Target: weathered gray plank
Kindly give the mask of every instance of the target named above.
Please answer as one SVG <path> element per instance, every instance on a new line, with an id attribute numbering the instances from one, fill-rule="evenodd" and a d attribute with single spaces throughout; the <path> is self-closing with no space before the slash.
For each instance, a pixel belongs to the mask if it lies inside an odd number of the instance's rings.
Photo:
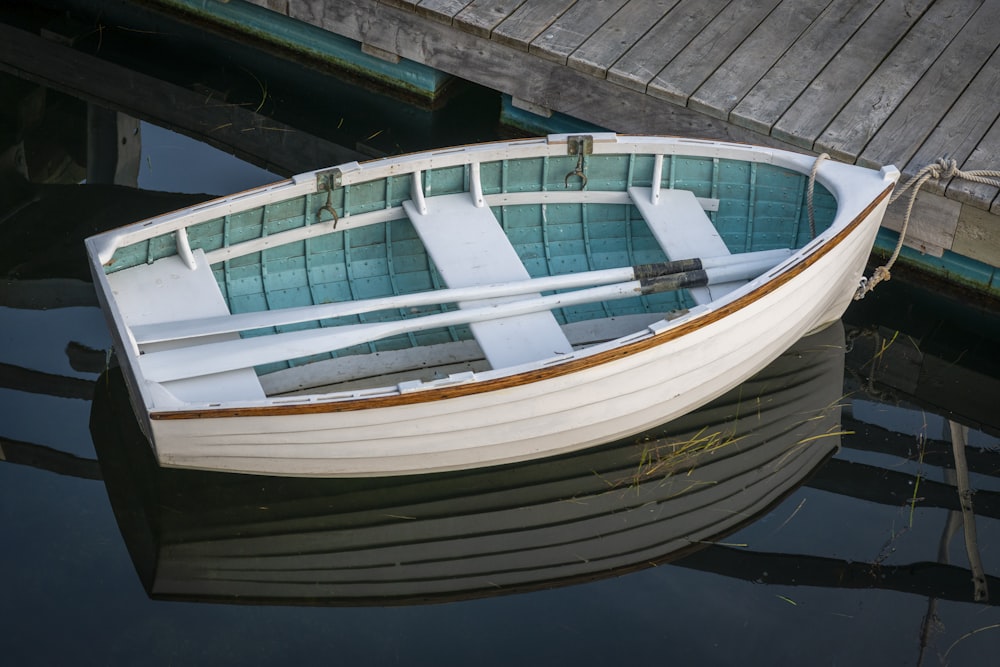
<path id="1" fill-rule="evenodd" d="M 654 134 L 672 134 L 768 145 L 787 149 L 787 144 L 674 105 L 666 105 L 650 97 L 507 46 L 464 32 L 410 12 L 365 0 L 342 0 L 330 5 L 326 0 L 298 0 L 296 17 L 332 30 L 346 37 L 387 50 L 394 49 L 400 56 L 492 88 L 539 106 L 560 111 L 576 118 L 618 131 Z"/>
<path id="2" fill-rule="evenodd" d="M 934 257 L 942 257 L 943 251 L 952 247 L 961 211 L 961 204 L 936 195 L 921 191 L 916 198 L 907 226 L 904 242 L 907 246 Z M 906 201 L 901 201 L 888 208 L 882 222 L 882 227 L 898 232 L 902 232 L 906 210 Z"/>
<path id="3" fill-rule="evenodd" d="M 547 0 L 543 2 L 526 2 L 505 19 L 494 29 L 492 38 L 499 42 L 525 51 L 529 50 L 531 42 L 577 2 L 577 0 Z"/>
<path id="4" fill-rule="evenodd" d="M 1000 189 L 995 187 L 959 179 L 953 179 L 947 188 L 947 196 L 960 202 L 989 210 L 996 215 L 1000 215 Z M 998 119 L 982 139 L 962 166 L 963 170 L 975 170 L 979 169 L 994 170 L 1000 170 L 1000 119 Z"/>
<path id="5" fill-rule="evenodd" d="M 734 2 L 722 10 L 647 86 L 648 94 L 681 105 L 686 105 L 689 98 L 698 88 L 729 56 L 739 45 L 774 8 L 780 0 L 746 0 L 742 2 Z"/>
<path id="6" fill-rule="evenodd" d="M 811 150 L 814 142 L 853 95 L 922 14 L 932 0 L 886 0 L 865 22 L 848 42 L 808 86 L 772 128 L 771 135 Z"/>
<path id="7" fill-rule="evenodd" d="M 769 133 L 772 127 L 875 9 L 882 0 L 834 0 L 817 19 L 731 111 L 729 121 L 762 133 Z"/>
<path id="8" fill-rule="evenodd" d="M 851 99 L 816 141 L 815 148 L 818 152 L 825 152 L 842 161 L 854 162 L 867 144 L 901 101 L 924 73 L 928 70 L 943 50 L 981 4 L 983 0 L 953 0 L 932 5 L 905 37 Z"/>
<path id="9" fill-rule="evenodd" d="M 659 21 L 606 72 L 608 80 L 644 93 L 650 81 L 712 21 L 729 0 L 683 0 Z"/>
<path id="10" fill-rule="evenodd" d="M 905 164 L 912 158 L 926 138 L 945 116 L 966 87 L 995 51 L 1000 37 L 996 27 L 1000 24 L 1000 1 L 985 2 L 897 107 L 865 148 L 858 160 L 858 164 L 871 165 L 891 163 Z M 979 99 L 980 104 L 988 105 L 995 113 L 997 107 L 997 97 Z"/>
<path id="11" fill-rule="evenodd" d="M 976 208 L 964 207 L 962 216 L 959 222 L 951 250 L 959 254 L 989 264 L 994 265 L 1000 255 L 1000 225 L 997 218 L 986 211 Z"/>
<path id="12" fill-rule="evenodd" d="M 769 14 L 751 34 L 736 49 L 732 54 L 695 92 L 688 101 L 688 106 L 693 109 L 724 120 L 728 118 L 732 110 L 781 56 L 814 21 L 827 6 L 831 0 L 785 0 Z"/>
<path id="13" fill-rule="evenodd" d="M 418 2 L 410 2 L 415 13 L 441 22 L 448 25 L 452 24 L 455 16 L 472 2 L 472 0 L 421 0 Z"/>
<path id="14" fill-rule="evenodd" d="M 565 64 L 569 56 L 612 15 L 624 4 L 626 0 L 580 0 L 562 15 L 531 43 L 529 52 L 552 61 Z"/>
<path id="15" fill-rule="evenodd" d="M 1000 51 L 999 49 L 983 67 L 927 138 L 916 151 L 903 171 L 907 173 L 915 173 L 923 167 L 939 158 L 945 157 L 956 160 L 960 166 L 965 162 L 1000 116 Z M 929 181 L 925 186 L 928 191 L 944 195 L 948 182 Z M 1000 155 L 995 155 L 994 169 L 1000 170 Z"/>
<path id="16" fill-rule="evenodd" d="M 420 0 L 378 0 L 387 5 L 409 10 L 414 11 Z"/>
<path id="17" fill-rule="evenodd" d="M 454 24 L 466 31 L 479 36 L 488 38 L 492 33 L 493 29 L 525 2 L 525 0 L 474 0 L 454 16 Z"/>
<path id="18" fill-rule="evenodd" d="M 624 6 L 612 16 L 568 58 L 567 64 L 571 67 L 603 78 L 610 67 L 671 9 L 677 4 L 679 0 L 628 0 Z"/>

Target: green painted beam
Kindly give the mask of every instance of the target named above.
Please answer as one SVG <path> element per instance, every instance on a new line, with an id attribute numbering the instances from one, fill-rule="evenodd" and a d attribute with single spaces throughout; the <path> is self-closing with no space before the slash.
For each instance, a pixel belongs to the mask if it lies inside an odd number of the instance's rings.
<path id="1" fill-rule="evenodd" d="M 605 132 L 610 130 L 555 111 L 547 117 L 514 106 L 511 95 L 503 94 L 501 107 L 500 120 L 503 124 L 531 134 L 542 135 L 553 133 L 598 132 Z"/>
<path id="2" fill-rule="evenodd" d="M 897 262 L 938 278 L 952 284 L 1000 298 L 1000 270 L 990 265 L 948 250 L 944 250 L 942 257 L 935 257 L 904 246 Z M 893 251 L 898 241 L 898 233 L 882 228 L 879 233 L 875 246 L 875 255 L 887 259 Z"/>
<path id="3" fill-rule="evenodd" d="M 432 103 L 443 93 L 445 88 L 455 77 L 405 58 L 393 63 L 363 52 L 360 43 L 243 0 L 150 0 L 155 4 L 165 9 L 195 17 L 272 44 L 286 50 L 328 63 L 336 67 Z"/>

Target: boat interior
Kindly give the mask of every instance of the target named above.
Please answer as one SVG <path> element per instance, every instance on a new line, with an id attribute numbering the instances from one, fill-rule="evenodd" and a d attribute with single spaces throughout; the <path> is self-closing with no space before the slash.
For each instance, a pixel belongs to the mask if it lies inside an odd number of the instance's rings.
<path id="1" fill-rule="evenodd" d="M 195 212 L 181 229 L 118 248 L 106 269 L 145 361 L 161 356 L 170 388 L 196 401 L 206 356 L 207 343 L 229 343 L 243 365 L 212 374 L 215 396 L 222 381 L 233 397 L 250 399 L 307 393 L 361 392 L 408 382 L 439 383 L 473 373 L 540 362 L 636 332 L 717 299 L 762 273 L 762 269 L 712 284 L 651 294 L 631 294 L 476 321 L 424 327 L 418 322 L 398 333 L 382 324 L 436 317 L 457 310 L 509 306 L 514 302 L 570 292 L 558 287 L 485 298 L 469 298 L 469 290 L 690 258 L 720 258 L 723 263 L 742 265 L 750 258 L 768 256 L 772 267 L 832 223 L 837 201 L 817 182 L 811 221 L 807 201 L 808 176 L 776 165 L 731 159 L 672 155 L 602 154 L 493 160 L 391 173 L 367 181 L 340 184 L 338 171 L 317 172 L 318 191 L 247 207 L 226 205 L 224 214 Z M 143 308 L 141 294 L 128 295 L 131 273 L 157 271 L 174 280 L 174 302 L 155 312 Z M 283 343 L 334 330 L 345 332 L 336 349 Z M 412 295 L 444 289 L 463 296 L 441 304 L 412 299 Z"/>

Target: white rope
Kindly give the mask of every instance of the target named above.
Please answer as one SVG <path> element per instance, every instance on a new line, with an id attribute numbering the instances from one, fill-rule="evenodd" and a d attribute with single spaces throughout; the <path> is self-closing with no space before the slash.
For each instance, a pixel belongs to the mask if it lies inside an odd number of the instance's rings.
<path id="1" fill-rule="evenodd" d="M 908 200 L 906 210 L 896 246 L 889 260 L 883 265 L 876 268 L 870 278 L 863 278 L 854 298 L 859 301 L 879 283 L 891 279 L 890 270 L 901 252 L 914 202 L 921 187 L 930 179 L 941 180 L 955 177 L 1000 188 L 1000 170 L 975 170 L 963 171 L 958 168 L 957 161 L 953 159 L 940 158 L 921 169 L 901 188 L 891 196 L 889 204 L 895 203 L 907 190 L 912 190 Z"/>
<path id="2" fill-rule="evenodd" d="M 807 192 L 807 203 L 808 219 L 810 228 L 811 238 L 815 238 L 816 234 L 815 220 L 814 217 L 813 196 L 816 177 L 820 163 L 824 160 L 830 159 L 830 157 L 826 152 L 818 155 L 812 167 L 809 178 Z"/>

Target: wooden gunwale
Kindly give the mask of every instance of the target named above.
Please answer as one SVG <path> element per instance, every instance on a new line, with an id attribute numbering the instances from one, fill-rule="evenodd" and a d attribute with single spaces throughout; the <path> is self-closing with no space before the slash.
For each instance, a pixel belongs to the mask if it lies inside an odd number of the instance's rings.
<path id="1" fill-rule="evenodd" d="M 889 185 L 843 229 L 796 264 L 740 298 L 690 321 L 640 340 L 609 350 L 559 364 L 499 378 L 449 387 L 434 388 L 410 393 L 380 397 L 288 405 L 207 408 L 170 411 L 150 411 L 150 418 L 156 420 L 193 419 L 268 416 L 284 416 L 341 412 L 392 407 L 444 400 L 493 391 L 538 382 L 584 370 L 651 349 L 715 322 L 759 300 L 790 281 L 827 254 L 847 238 L 893 190 L 894 185 Z"/>

